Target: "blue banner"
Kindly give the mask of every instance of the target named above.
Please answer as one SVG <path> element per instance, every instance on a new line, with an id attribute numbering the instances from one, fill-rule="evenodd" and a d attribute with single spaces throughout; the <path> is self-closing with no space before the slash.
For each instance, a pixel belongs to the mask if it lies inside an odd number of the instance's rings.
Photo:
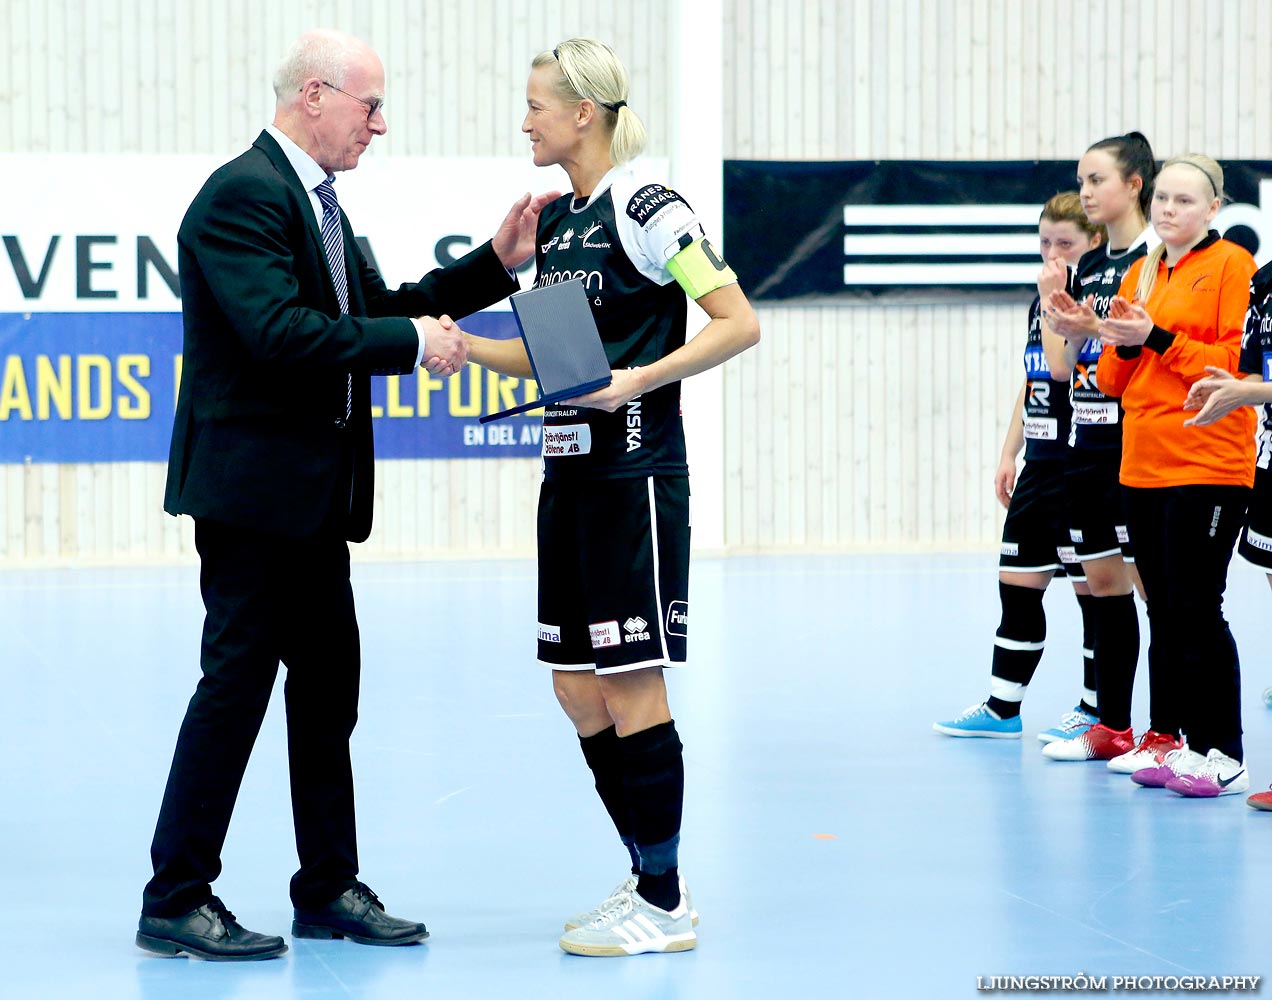
<path id="1" fill-rule="evenodd" d="M 167 461 L 182 351 L 181 315 L 177 313 L 58 313 L 0 314 L 0 463 Z M 371 380 L 377 457 L 395 459 L 495 457 L 531 457 L 540 454 L 541 410 L 483 426 L 479 417 L 538 397 L 534 381 L 503 377 L 471 365 L 450 380 L 436 379 L 424 373 Z M 466 318 L 462 326 L 475 334 L 503 339 L 519 335 L 511 312 L 488 312 Z"/>

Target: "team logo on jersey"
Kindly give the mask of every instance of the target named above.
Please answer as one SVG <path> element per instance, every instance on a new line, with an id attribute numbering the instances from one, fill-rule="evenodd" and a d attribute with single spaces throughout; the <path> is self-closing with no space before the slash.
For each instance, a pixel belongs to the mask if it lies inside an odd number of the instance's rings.
<path id="1" fill-rule="evenodd" d="M 569 228 L 561 237 L 557 250 L 567 250 L 571 246 L 571 242 L 575 235 L 575 231 L 573 228 Z"/>
<path id="2" fill-rule="evenodd" d="M 611 248 L 611 242 L 596 242 L 591 239 L 594 234 L 600 231 L 602 236 L 606 235 L 600 222 L 597 222 L 585 229 L 582 235 L 582 245 L 584 248 L 601 249 L 607 249 Z"/>
<path id="3" fill-rule="evenodd" d="M 560 236 L 554 236 L 548 243 L 541 245 L 541 252 L 545 254 L 555 245 L 559 242 Z"/>
<path id="4" fill-rule="evenodd" d="M 627 634 L 623 637 L 625 642 L 648 641 L 652 637 L 648 631 L 648 622 L 640 616 L 627 618 L 622 627 Z"/>
<path id="5" fill-rule="evenodd" d="M 597 270 L 586 271 L 582 269 L 561 271 L 550 269 L 541 272 L 535 283 L 537 288 L 566 281 L 576 279 L 583 281 L 585 292 L 604 291 L 603 274 Z"/>
<path id="6" fill-rule="evenodd" d="M 597 649 L 621 645 L 620 631 L 617 619 L 606 622 L 589 624 L 589 631 L 592 648 Z"/>
<path id="7" fill-rule="evenodd" d="M 1119 544 L 1129 544 L 1129 532 L 1126 525 L 1115 525 L 1115 534 Z"/>
<path id="8" fill-rule="evenodd" d="M 668 635 L 687 636 L 688 618 L 687 601 L 677 600 L 671 603 L 668 612 L 665 631 Z"/>
<path id="9" fill-rule="evenodd" d="M 630 200 L 626 208 L 627 215 L 643 228 L 659 212 L 673 203 L 680 202 L 688 208 L 688 203 L 676 192 L 660 184 L 650 184 L 637 191 Z"/>

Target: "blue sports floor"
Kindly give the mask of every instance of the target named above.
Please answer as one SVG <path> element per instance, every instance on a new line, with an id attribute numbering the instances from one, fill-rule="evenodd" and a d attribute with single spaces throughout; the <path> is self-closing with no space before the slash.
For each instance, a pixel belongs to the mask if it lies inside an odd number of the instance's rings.
<path id="1" fill-rule="evenodd" d="M 702 917 L 696 952 L 625 959 L 570 958 L 556 947 L 564 917 L 601 899 L 627 867 L 544 670 L 534 664 L 534 576 L 531 562 L 390 564 L 354 567 L 365 657 L 361 719 L 354 741 L 363 876 L 396 914 L 428 922 L 431 940 L 401 950 L 298 940 L 280 961 L 228 965 L 148 957 L 132 945 L 149 842 L 179 721 L 195 682 L 201 611 L 194 568 L 0 572 L 0 788 L 0 899 L 0 998 L 556 998 L 948 998 L 978 996 L 977 977 L 1016 975 L 1264 975 L 1272 966 L 1272 814 L 1249 810 L 1242 795 L 1204 802 L 1139 788 L 1100 765 L 1047 762 L 1033 736 L 1075 703 L 1081 675 L 1077 609 L 1068 585 L 1054 585 L 1047 599 L 1051 643 L 1026 701 L 1023 741 L 949 740 L 929 728 L 984 697 L 997 607 L 994 556 L 772 557 L 696 561 L 689 665 L 669 678 L 673 708 L 686 748 L 687 806 L 681 860 Z M 244 783 L 216 889 L 248 928 L 285 935 L 291 926 L 287 884 L 294 865 L 280 698 L 276 695 Z M 1256 791 L 1272 783 L 1272 717 L 1260 694 L 1272 681 L 1272 596 L 1262 575 L 1235 559 L 1227 609 L 1244 660 L 1246 748 Z"/>

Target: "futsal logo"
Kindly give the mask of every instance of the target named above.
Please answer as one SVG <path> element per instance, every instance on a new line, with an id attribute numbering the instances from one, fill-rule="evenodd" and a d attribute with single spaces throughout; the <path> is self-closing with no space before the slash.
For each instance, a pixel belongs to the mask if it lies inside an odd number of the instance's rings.
<path id="1" fill-rule="evenodd" d="M 649 641 L 652 635 L 647 631 L 648 622 L 640 616 L 627 618 L 623 626 L 625 632 L 624 641 L 629 643 L 639 641 Z"/>
<path id="2" fill-rule="evenodd" d="M 671 603 L 668 612 L 665 631 L 668 635 L 687 636 L 688 618 L 686 601 L 678 600 Z"/>

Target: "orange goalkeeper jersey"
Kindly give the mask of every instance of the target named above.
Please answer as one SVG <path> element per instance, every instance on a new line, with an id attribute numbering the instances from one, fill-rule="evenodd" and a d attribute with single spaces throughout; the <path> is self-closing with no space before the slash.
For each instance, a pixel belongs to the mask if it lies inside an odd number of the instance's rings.
<path id="1" fill-rule="evenodd" d="M 1099 364 L 1100 388 L 1109 396 L 1120 396 L 1125 413 L 1120 481 L 1130 487 L 1152 488 L 1185 485 L 1253 485 L 1255 416 L 1252 408 L 1243 406 L 1207 427 L 1185 427 L 1183 404 L 1191 385 L 1203 377 L 1208 364 L 1236 374 L 1249 295 L 1249 283 L 1257 267 L 1251 255 L 1239 245 L 1220 239 L 1214 231 L 1170 268 L 1161 260 L 1155 285 L 1145 306 L 1155 326 L 1146 343 L 1139 350 L 1105 346 Z M 1120 296 L 1132 301 L 1145 259 L 1139 259 L 1128 269 L 1120 288 Z"/>

